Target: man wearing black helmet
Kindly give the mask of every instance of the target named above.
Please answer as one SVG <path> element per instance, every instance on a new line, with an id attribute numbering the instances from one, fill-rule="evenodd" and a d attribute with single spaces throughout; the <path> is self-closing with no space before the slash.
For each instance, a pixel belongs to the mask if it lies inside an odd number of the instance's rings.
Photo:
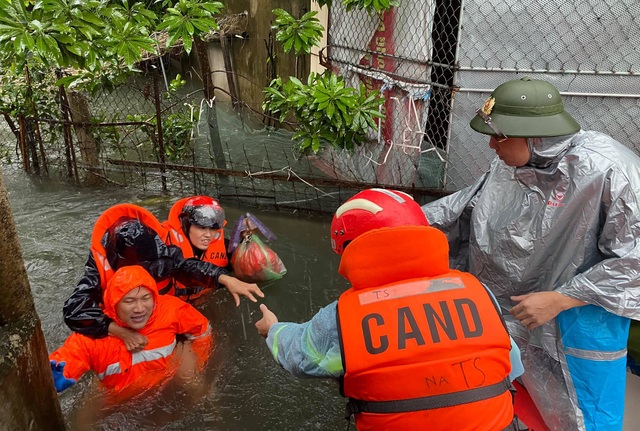
<path id="1" fill-rule="evenodd" d="M 261 292 L 256 292 L 257 286 L 246 283 L 229 276 L 224 268 L 198 259 L 184 257 L 179 247 L 165 244 L 164 240 L 168 234 L 165 229 L 151 213 L 143 208 L 132 204 L 118 204 L 104 211 L 95 223 L 92 234 L 91 249 L 84 273 L 71 295 L 65 302 L 63 309 L 65 323 L 71 330 L 93 338 L 103 338 L 110 334 L 123 340 L 128 350 L 133 352 L 143 349 L 147 342 L 146 337 L 135 331 L 131 331 L 120 327 L 104 314 L 102 307 L 102 293 L 108 282 L 116 270 L 124 266 L 139 265 L 148 271 L 156 281 L 161 294 L 169 293 L 175 280 L 187 285 L 207 288 L 228 287 L 233 296 L 243 295 L 255 302 L 254 293 L 261 297 Z"/>
<path id="2" fill-rule="evenodd" d="M 522 351 L 525 370 L 522 380 L 549 427 L 554 430 L 621 430 L 624 409 L 626 350 L 630 319 L 640 319 L 640 213 L 640 160 L 635 153 L 605 134 L 582 130 L 577 122 L 566 112 L 559 92 L 551 83 L 523 77 L 497 86 L 470 124 L 474 130 L 489 136 L 489 145 L 497 154 L 488 171 L 470 187 L 424 206 L 423 210 L 430 224 L 446 232 L 451 248 L 450 258 L 456 268 L 472 273 L 493 290 L 503 311 L 510 332 Z"/>

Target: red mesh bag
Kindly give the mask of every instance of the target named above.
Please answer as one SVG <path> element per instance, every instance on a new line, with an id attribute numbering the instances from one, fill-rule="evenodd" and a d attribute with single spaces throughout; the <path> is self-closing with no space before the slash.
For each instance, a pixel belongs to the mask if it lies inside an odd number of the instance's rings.
<path id="1" fill-rule="evenodd" d="M 249 235 L 239 244 L 232 256 L 231 263 L 233 267 L 235 276 L 239 279 L 246 282 L 259 282 L 279 279 L 286 273 L 286 269 L 283 263 L 277 254 L 269 247 L 262 242 L 259 237 L 253 235 Z"/>

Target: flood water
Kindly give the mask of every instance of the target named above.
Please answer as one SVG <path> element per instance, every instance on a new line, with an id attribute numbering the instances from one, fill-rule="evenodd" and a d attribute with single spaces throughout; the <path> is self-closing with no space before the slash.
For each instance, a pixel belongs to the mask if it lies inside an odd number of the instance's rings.
<path id="1" fill-rule="evenodd" d="M 275 363 L 262 338 L 256 332 L 254 324 L 261 316 L 258 305 L 244 299 L 238 309 L 225 289 L 209 295 L 199 309 L 210 319 L 214 331 L 215 349 L 206 372 L 211 383 L 206 395 L 191 401 L 164 393 L 98 412 L 89 395 L 95 382 L 88 373 L 80 382 L 60 395 L 61 405 L 70 430 L 190 430 L 346 430 L 347 424 L 343 417 L 345 400 L 338 394 L 338 384 L 334 381 L 321 379 L 301 380 L 292 377 Z M 83 267 L 89 252 L 90 236 L 93 224 L 101 212 L 116 203 L 129 202 L 145 206 L 161 220 L 166 218 L 171 204 L 183 196 L 165 196 L 137 190 L 117 188 L 90 189 L 31 178 L 17 170 L 3 167 L 3 176 L 17 228 L 26 268 L 49 352 L 60 346 L 70 332 L 62 320 L 62 305 L 83 273 Z M 264 212 L 257 208 L 231 206 L 222 202 L 230 227 L 239 215 L 248 211 L 259 217 L 279 238 L 271 244 L 289 270 L 282 280 L 259 284 L 267 296 L 263 301 L 284 321 L 300 322 L 308 319 L 321 307 L 336 299 L 348 284 L 336 273 L 339 259 L 331 250 L 329 236 L 329 216 L 309 218 L 281 212 L 277 213 Z M 103 415 L 97 419 L 86 419 L 97 413 Z"/>

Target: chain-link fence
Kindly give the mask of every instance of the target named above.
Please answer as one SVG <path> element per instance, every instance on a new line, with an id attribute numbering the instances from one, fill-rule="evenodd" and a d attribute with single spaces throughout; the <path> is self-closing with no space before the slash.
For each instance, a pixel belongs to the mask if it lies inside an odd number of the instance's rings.
<path id="1" fill-rule="evenodd" d="M 387 116 L 372 147 L 349 162 L 356 170 L 376 162 L 376 179 L 383 183 L 416 184 L 453 191 L 466 186 L 487 169 L 494 155 L 488 147 L 486 138 L 472 131 L 467 124 L 493 89 L 501 83 L 525 75 L 550 81 L 565 95 L 565 107 L 585 129 L 605 132 L 634 149 L 640 150 L 640 47 L 640 3 L 633 0 L 592 0 L 577 2 L 557 0 L 409 0 L 380 17 L 361 11 L 347 11 L 337 3 L 331 7 L 327 58 L 332 67 L 355 84 L 362 82 L 382 92 L 386 100 L 382 108 Z"/>
<path id="2" fill-rule="evenodd" d="M 265 128 L 259 115 L 233 100 L 226 102 L 206 101 L 200 81 L 189 83 L 178 92 L 169 91 L 172 76 L 166 76 L 161 72 L 169 68 L 156 61 L 145 73 L 136 76 L 112 91 L 93 95 L 69 92 L 59 89 L 56 97 L 59 107 L 36 117 L 23 118 L 13 130 L 8 127 L 0 131 L 1 142 L 7 147 L 16 141 L 16 157 L 28 162 L 22 166 L 29 172 L 44 173 L 71 181 L 141 187 L 153 191 L 169 191 L 175 194 L 210 194 L 228 203 L 232 202 L 288 210 L 301 210 L 325 213 L 331 212 L 357 189 L 376 185 L 363 183 L 360 175 L 339 179 L 321 158 L 302 156 L 296 149 L 290 132 Z M 334 154 L 329 166 L 340 166 L 344 157 Z M 418 196 L 429 192 L 413 188 L 406 190 Z"/>
<path id="3" fill-rule="evenodd" d="M 361 83 L 382 93 L 386 100 L 380 108 L 387 116 L 370 140 L 351 153 L 328 149 L 309 157 L 299 155 L 289 133 L 263 127 L 264 118 L 248 109 L 239 100 L 206 102 L 200 83 L 187 85 L 178 93 L 169 91 L 171 56 L 148 61 L 145 72 L 112 91 L 95 96 L 57 91 L 57 108 L 35 118 L 5 116 L 0 138 L 7 153 L 20 155 L 27 171 L 44 171 L 79 182 L 86 178 L 117 184 L 141 186 L 151 190 L 170 190 L 176 193 L 209 193 L 223 200 L 295 210 L 331 212 L 356 189 L 377 186 L 394 187 L 420 196 L 438 196 L 468 185 L 486 169 L 494 156 L 484 137 L 472 131 L 467 124 L 492 89 L 503 82 L 525 74 L 550 81 L 564 93 L 566 108 L 586 129 L 603 131 L 638 151 L 640 146 L 640 3 L 630 0 L 591 0 L 574 3 L 557 0 L 470 0 L 407 0 L 380 17 L 356 10 L 347 12 L 339 1 L 329 10 L 328 45 L 324 52 L 329 65 L 355 86 Z"/>

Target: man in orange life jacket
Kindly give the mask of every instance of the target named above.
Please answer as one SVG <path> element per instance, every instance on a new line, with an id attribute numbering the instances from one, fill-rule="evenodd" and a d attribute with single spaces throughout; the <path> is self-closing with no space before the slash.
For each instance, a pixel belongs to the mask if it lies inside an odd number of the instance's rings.
<path id="1" fill-rule="evenodd" d="M 147 209 L 131 204 L 118 204 L 104 211 L 97 220 L 93 228 L 90 254 L 86 264 L 84 273 L 71 295 L 65 302 L 63 309 L 65 323 L 73 331 L 94 338 L 102 338 L 108 335 L 114 335 L 123 340 L 128 349 L 134 352 L 143 349 L 147 342 L 146 337 L 135 331 L 120 327 L 110 317 L 105 315 L 102 306 L 102 297 L 103 291 L 114 272 L 120 267 L 137 264 L 145 268 L 157 282 L 160 294 L 170 293 L 174 282 L 189 286 L 201 286 L 205 288 L 216 288 L 224 286 L 235 296 L 243 295 L 256 302 L 254 295 L 263 296 L 257 285 L 243 282 L 229 275 L 225 268 L 193 258 L 184 258 L 180 247 L 164 244 L 167 233 L 158 220 Z"/>
<path id="2" fill-rule="evenodd" d="M 95 372 L 109 395 L 118 399 L 128 398 L 160 384 L 176 374 L 185 363 L 194 368 L 189 374 L 201 371 L 208 359 L 211 349 L 211 332 L 208 319 L 186 302 L 170 295 L 159 296 L 155 280 L 142 266 L 123 266 L 110 279 L 104 292 L 104 304 L 105 314 L 120 326 L 140 333 L 148 338 L 148 344 L 140 351 L 135 353 L 129 352 L 123 341 L 113 336 L 95 339 L 76 333 L 69 336 L 63 345 L 49 356 L 56 389 L 59 393 L 72 385 L 85 373 L 90 370 Z M 188 339 L 184 344 L 178 345 L 176 337 L 179 333 Z"/>
<path id="3" fill-rule="evenodd" d="M 231 272 L 230 257 L 227 253 L 229 242 L 225 237 L 223 228 L 227 223 L 224 210 L 217 201 L 208 196 L 190 196 L 177 201 L 170 210 L 168 220 L 162 223 L 167 232 L 166 243 L 179 246 L 185 258 L 196 258 L 225 269 Z M 177 282 L 173 293 L 185 300 L 193 300 L 207 292 L 200 286 L 186 286 Z M 263 293 L 256 285 L 251 292 L 263 298 Z M 240 296 L 232 291 L 237 306 L 240 302 Z"/>
<path id="4" fill-rule="evenodd" d="M 393 190 L 369 189 L 356 194 L 337 210 L 331 225 L 332 248 L 342 256 L 339 271 L 352 285 L 337 301 L 322 309 L 308 322 L 300 324 L 280 322 L 263 303 L 260 307 L 264 316 L 256 324 L 259 333 L 264 336 L 275 359 L 283 368 L 298 377 L 332 377 L 340 379 L 342 395 L 349 398 L 348 415 L 354 414 L 357 430 L 493 430 L 516 429 L 509 382 L 523 373 L 519 352 L 507 332 L 495 301 L 485 287 L 469 274 L 448 269 L 448 244 L 445 236 L 427 223 L 419 205 L 407 194 Z"/>

